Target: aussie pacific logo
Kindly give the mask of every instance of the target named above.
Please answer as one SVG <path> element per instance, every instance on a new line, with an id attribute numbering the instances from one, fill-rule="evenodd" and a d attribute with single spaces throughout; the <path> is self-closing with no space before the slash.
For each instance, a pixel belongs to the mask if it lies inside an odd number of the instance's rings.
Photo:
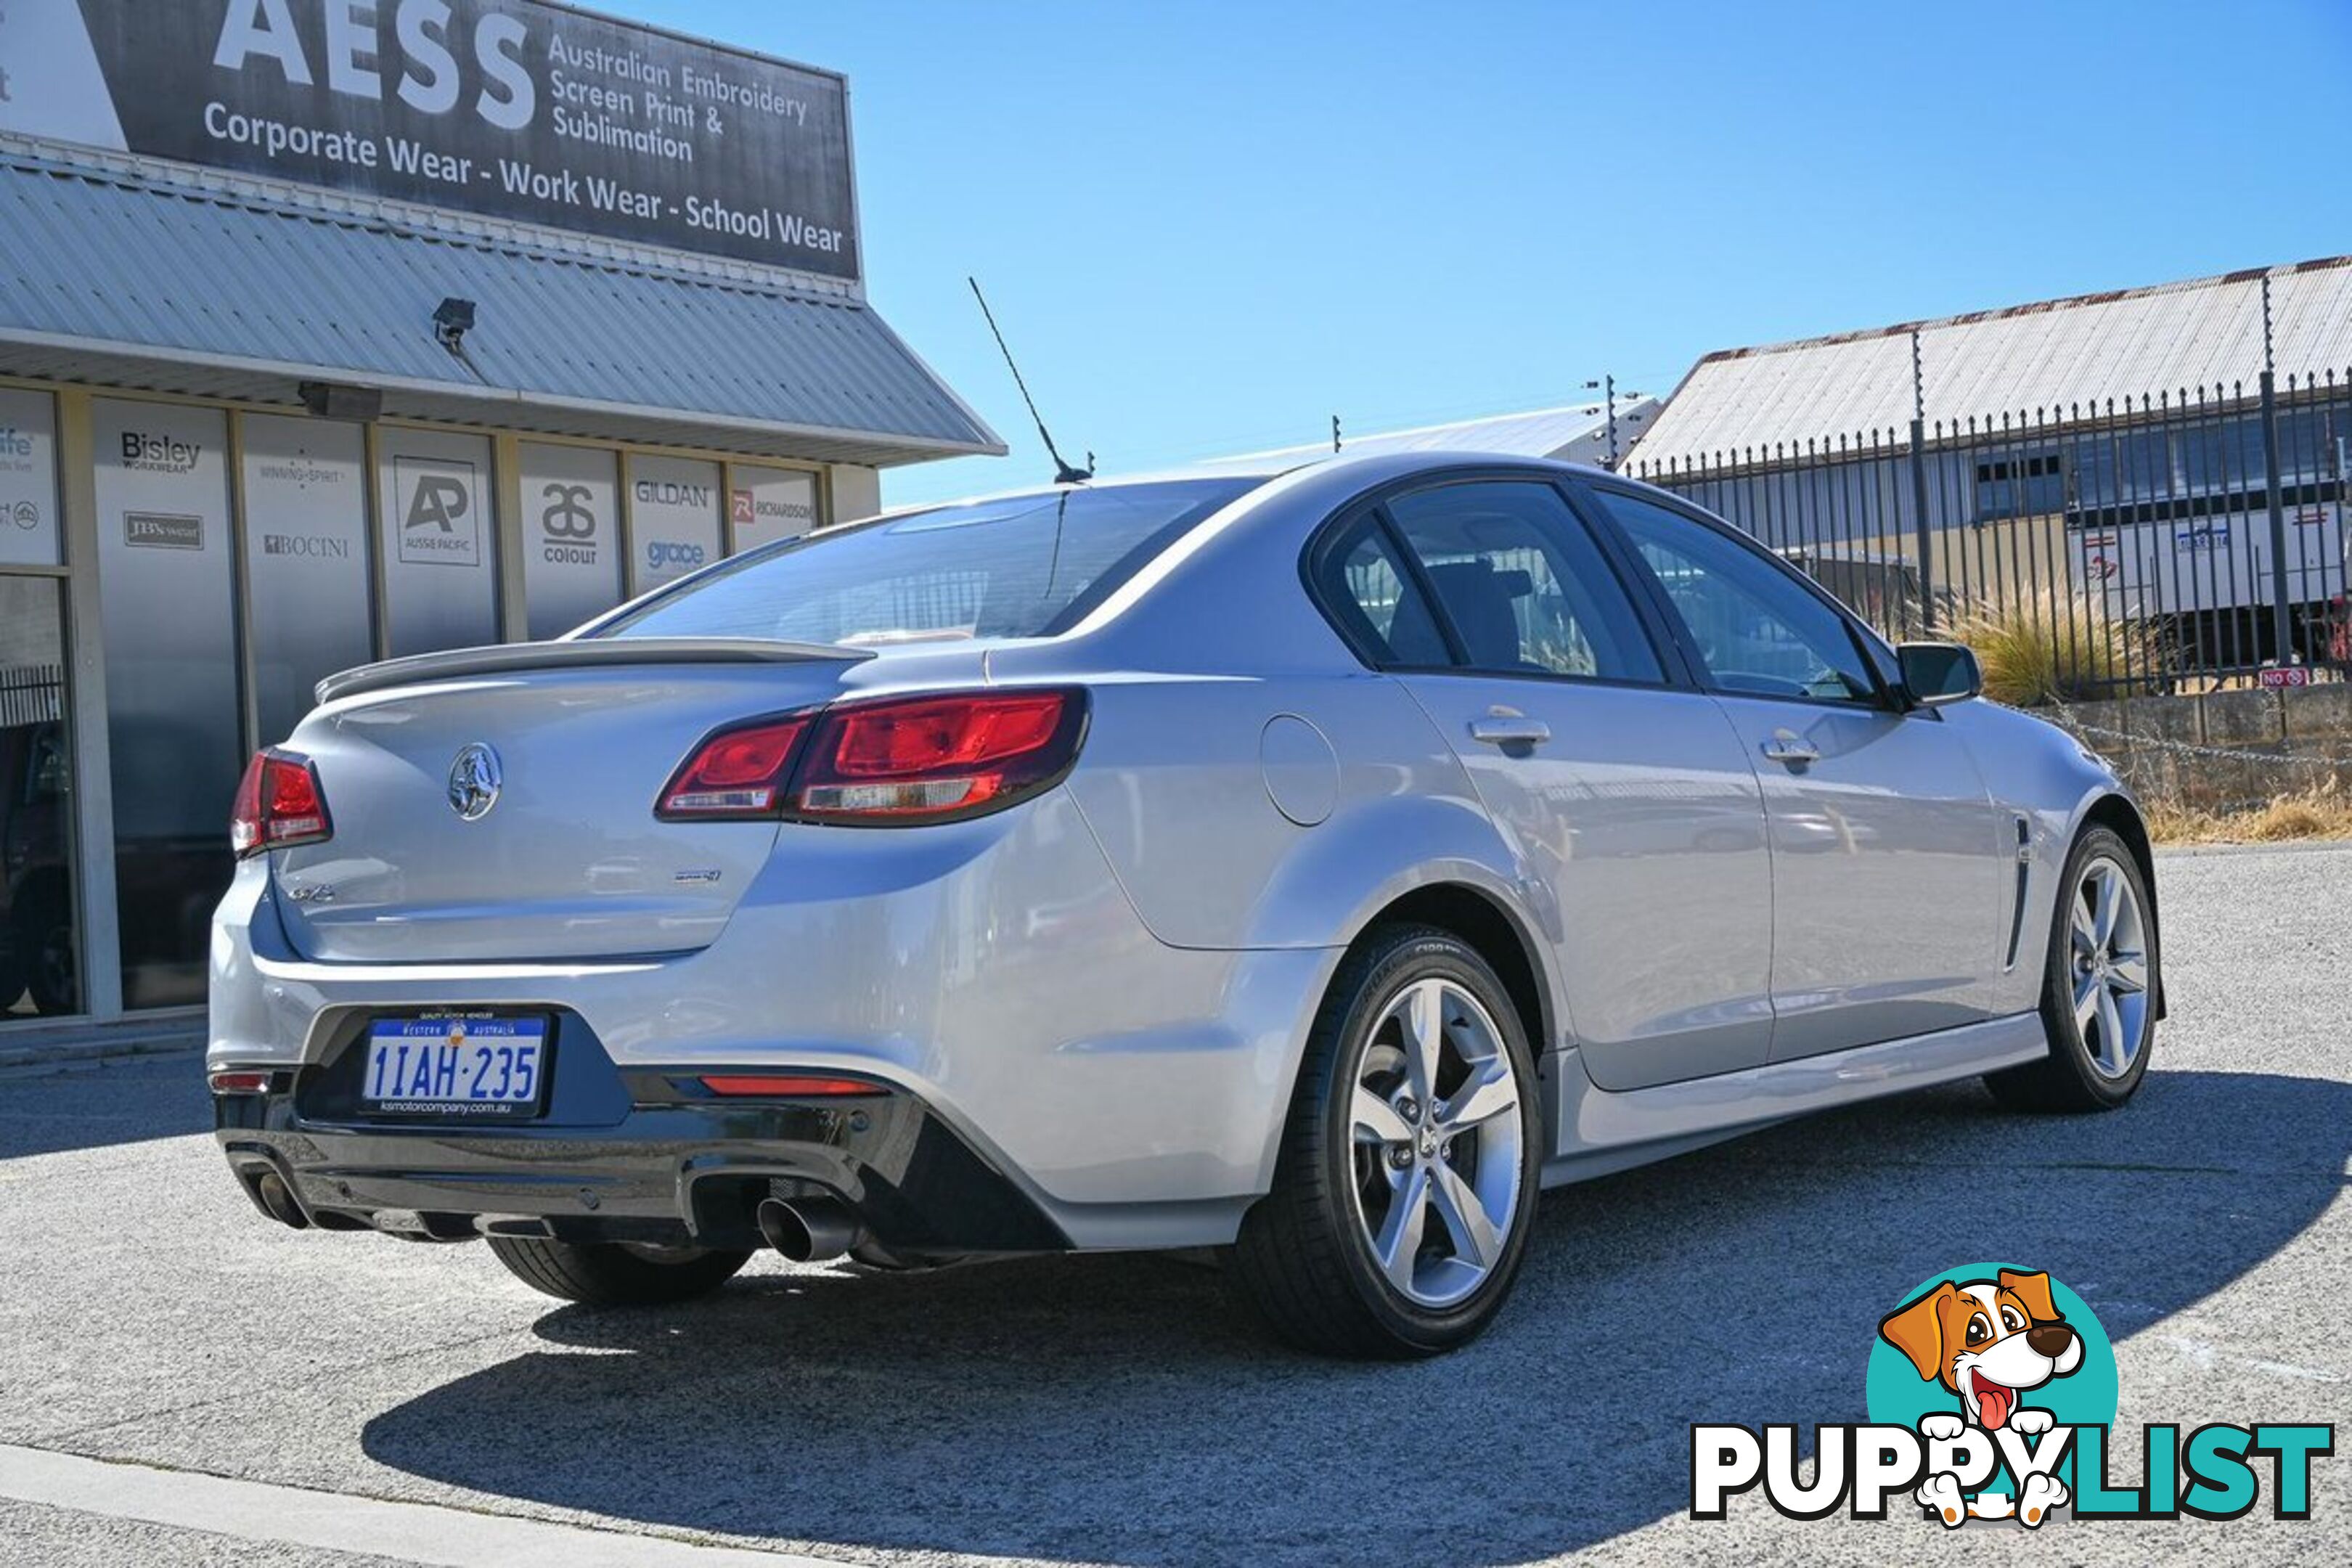
<path id="1" fill-rule="evenodd" d="M 2296 1413 L 2194 1427 L 2152 1422 L 2140 1428 L 2138 1476 L 2122 1476 L 2111 1438 L 2119 1399 L 2114 1347 L 2084 1299 L 2045 1272 L 1988 1262 L 1951 1270 L 1917 1285 L 1879 1320 L 1866 1370 L 1867 1424 L 1815 1426 L 1811 1475 L 1802 1468 L 1798 1424 L 1693 1426 L 1690 1517 L 1721 1521 L 1736 1498 L 1756 1494 L 1760 1504 L 1797 1520 L 1915 1514 L 1952 1531 L 1979 1521 L 2033 1530 L 2062 1515 L 2078 1521 L 2243 1518 L 2267 1491 L 2274 1518 L 2308 1519 L 2313 1465 L 2334 1453 L 2333 1424 L 2292 1419 Z"/>

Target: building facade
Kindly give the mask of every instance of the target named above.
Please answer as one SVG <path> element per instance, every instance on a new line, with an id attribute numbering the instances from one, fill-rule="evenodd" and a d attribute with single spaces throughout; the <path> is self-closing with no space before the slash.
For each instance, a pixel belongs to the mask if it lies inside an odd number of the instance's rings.
<path id="1" fill-rule="evenodd" d="M 324 674 L 387 656 L 552 635 L 716 559 L 877 510 L 881 468 L 1004 447 L 876 313 L 864 294 L 845 85 L 838 76 L 532 0 L 451 0 L 431 6 L 247 0 L 10 0 L 0 11 L 0 1031 L 26 1016 L 113 1016 L 202 1002 L 208 914 L 230 872 L 226 824 L 246 756 L 289 731 Z"/>

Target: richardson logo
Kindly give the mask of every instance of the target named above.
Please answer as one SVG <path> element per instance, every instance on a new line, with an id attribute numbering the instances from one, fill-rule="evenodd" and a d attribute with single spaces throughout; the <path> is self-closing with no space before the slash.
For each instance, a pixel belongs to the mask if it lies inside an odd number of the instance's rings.
<path id="1" fill-rule="evenodd" d="M 732 521 L 739 526 L 751 525 L 761 521 L 790 522 L 813 522 L 814 519 L 814 506 L 806 501 L 764 498 L 750 489 L 731 491 L 730 514 Z"/>
<path id="2" fill-rule="evenodd" d="M 578 484 L 549 483 L 542 488 L 545 505 L 541 516 L 543 560 L 555 563 L 594 565 L 599 558 L 596 539 L 598 521 L 591 504 L 593 495 L 593 487 Z"/>
<path id="3" fill-rule="evenodd" d="M 180 474 L 191 472 L 201 457 L 202 444 L 184 441 L 173 437 L 124 430 L 120 437 L 121 463 L 124 468 L 138 470 Z"/>
<path id="4" fill-rule="evenodd" d="M 341 560 L 350 558 L 352 547 L 348 540 L 327 536 L 266 533 L 262 536 L 263 553 L 267 555 Z"/>
<path id="5" fill-rule="evenodd" d="M 395 494 L 401 519 L 397 554 L 401 562 L 475 566 L 480 563 L 478 524 L 474 506 L 475 471 L 472 464 L 461 461 L 394 458 Z"/>
<path id="6" fill-rule="evenodd" d="M 646 547 L 646 563 L 649 571 L 690 570 L 700 567 L 706 561 L 706 550 L 701 544 L 679 542 L 648 541 Z"/>
<path id="7" fill-rule="evenodd" d="M 1866 1371 L 1867 1426 L 1816 1426 L 1812 1478 L 1801 1475 L 1796 1424 L 1692 1426 L 1690 1518 L 1722 1521 L 1732 1497 L 1760 1489 L 1764 1503 L 1790 1520 L 1885 1519 L 1890 1504 L 1953 1530 L 1975 1521 L 2010 1521 L 2037 1530 L 2063 1508 L 2077 1521 L 2237 1520 L 2254 1510 L 2268 1474 L 2273 1519 L 2309 1519 L 2313 1462 L 2334 1453 L 2334 1425 L 2306 1422 L 2204 1424 L 2185 1435 L 2177 1424 L 2146 1424 L 2140 1484 L 2117 1484 L 2110 1438 L 2119 1398 L 2113 1345 L 2084 1300 L 2046 1273 L 1986 1262 L 1957 1268 L 1916 1286 L 1881 1321 Z"/>
<path id="8" fill-rule="evenodd" d="M 199 516 L 190 515 L 131 512 L 124 515 L 125 542 L 131 547 L 175 549 L 199 551 L 204 548 L 204 520 Z"/>

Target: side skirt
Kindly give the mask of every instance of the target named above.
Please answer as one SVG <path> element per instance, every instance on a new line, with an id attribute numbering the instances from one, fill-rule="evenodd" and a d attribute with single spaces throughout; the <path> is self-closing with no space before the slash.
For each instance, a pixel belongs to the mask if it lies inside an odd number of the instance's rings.
<path id="1" fill-rule="evenodd" d="M 1610 1091 L 1594 1085 L 1571 1049 L 1559 1057 L 1553 1076 L 1557 1149 L 1542 1168 L 1543 1185 L 1556 1186 L 1664 1158 L 1793 1117 L 2025 1064 L 2047 1055 L 2047 1042 L 2039 1013 L 2024 1013 L 1932 1033 L 1721 1074 L 1625 1091 Z"/>

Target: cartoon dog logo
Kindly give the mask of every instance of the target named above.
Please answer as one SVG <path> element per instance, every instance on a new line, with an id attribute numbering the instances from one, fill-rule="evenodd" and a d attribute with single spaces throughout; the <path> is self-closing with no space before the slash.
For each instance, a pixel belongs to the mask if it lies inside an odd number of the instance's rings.
<path id="1" fill-rule="evenodd" d="M 1882 1320 L 1879 1334 L 1906 1357 L 1923 1380 L 1939 1383 L 1958 1398 L 1958 1412 L 1932 1414 L 1920 1422 L 1921 1436 L 1933 1439 L 1958 1438 L 1969 1425 L 1991 1434 L 2005 1427 L 2026 1436 L 2048 1432 L 2055 1422 L 2052 1411 L 2024 1406 L 2022 1394 L 2076 1371 L 2083 1362 L 2083 1340 L 2054 1305 L 2048 1274 L 2000 1270 L 1994 1279 L 1945 1280 Z M 1989 1494 L 1968 1500 L 1965 1511 L 1979 1518 L 2016 1516 L 2032 1525 L 2070 1499 L 2066 1487 L 2051 1476 L 2031 1476 L 2016 1500 Z M 1920 1488 L 1916 1500 L 1951 1526 L 1959 1522 L 1962 1500 L 1952 1477 L 1939 1474 Z"/>

